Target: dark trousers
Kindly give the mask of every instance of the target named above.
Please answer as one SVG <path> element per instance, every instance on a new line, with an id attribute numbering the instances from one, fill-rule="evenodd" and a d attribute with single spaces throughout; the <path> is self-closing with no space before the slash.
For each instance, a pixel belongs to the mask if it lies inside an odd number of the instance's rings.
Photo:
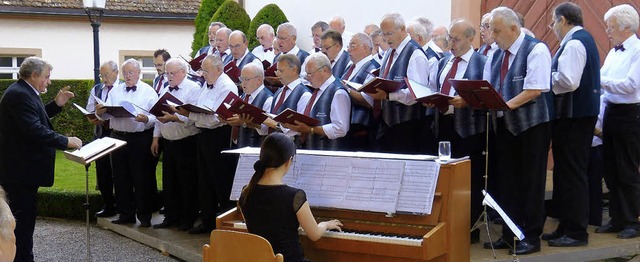
<path id="1" fill-rule="evenodd" d="M 164 147 L 163 164 L 163 187 L 165 202 L 165 221 L 172 223 L 188 224 L 192 227 L 197 217 L 198 210 L 198 181 L 196 151 L 196 134 L 179 140 L 163 140 Z"/>
<path id="2" fill-rule="evenodd" d="M 231 126 L 223 126 L 213 129 L 201 129 L 201 133 L 197 135 L 197 158 L 200 208 L 202 213 L 202 220 L 204 224 L 215 228 L 216 212 L 225 211 L 235 206 L 234 202 L 229 200 L 237 161 L 237 156 L 233 154 L 223 154 L 220 152 L 230 148 L 230 144 Z"/>
<path id="3" fill-rule="evenodd" d="M 610 209 L 609 209 L 612 225 L 639 229 L 638 218 L 640 214 L 640 176 L 639 172 L 640 162 L 640 104 L 632 104 L 628 105 L 620 104 L 608 104 L 605 110 L 603 121 L 603 148 L 605 179 L 610 191 Z"/>
<path id="4" fill-rule="evenodd" d="M 500 175 L 499 188 L 501 192 L 501 205 L 505 212 L 522 231 L 527 242 L 538 245 L 545 219 L 544 202 L 547 158 L 551 132 L 548 122 L 542 123 L 528 129 L 514 136 L 507 128 L 504 118 L 498 118 L 496 144 L 498 158 L 498 167 Z M 502 226 L 503 239 L 509 240 L 513 238 L 513 234 L 507 226 Z"/>
<path id="5" fill-rule="evenodd" d="M 413 120 L 402 122 L 392 126 L 388 126 L 382 120 L 378 132 L 378 138 L 376 142 L 377 152 L 398 153 L 415 153 L 419 152 L 420 146 L 420 142 L 422 141 L 423 121 L 421 120 Z"/>
<path id="6" fill-rule="evenodd" d="M 439 132 L 436 127 L 435 115 L 427 115 L 421 120 L 419 124 L 420 128 L 420 133 L 418 137 L 417 137 L 419 145 L 419 151 L 421 154 L 434 155 L 438 155 L 438 141 L 436 135 Z"/>
<path id="7" fill-rule="evenodd" d="M 111 137 L 126 141 L 127 145 L 120 149 L 113 151 L 112 157 L 115 194 L 117 207 L 120 213 L 120 217 L 126 219 L 134 218 L 136 214 L 139 221 L 150 221 L 153 210 L 155 181 L 155 173 L 153 177 L 149 171 L 151 156 L 150 148 L 152 139 L 152 129 L 141 132 L 129 133 L 112 131 Z"/>
<path id="8" fill-rule="evenodd" d="M 29 262 L 34 261 L 33 248 L 33 235 L 35 227 L 37 212 L 37 195 L 38 187 L 12 184 L 4 184 L 3 187 L 6 192 L 8 203 L 16 221 L 16 227 L 14 232 L 16 237 L 16 256 L 14 261 L 19 262 Z"/>
<path id="9" fill-rule="evenodd" d="M 602 185 L 603 175 L 602 150 L 602 145 L 598 145 L 600 146 L 591 147 L 590 152 L 589 166 L 588 170 L 589 188 L 589 224 L 596 226 L 601 226 L 603 217 L 602 210 L 603 205 L 602 200 Z"/>
<path id="10" fill-rule="evenodd" d="M 97 182 L 97 186 L 101 194 L 104 204 L 104 208 L 115 208 L 115 200 L 113 190 L 113 181 L 111 161 L 111 155 L 109 154 L 95 161 L 96 175 Z"/>
<path id="11" fill-rule="evenodd" d="M 583 117 L 581 118 L 564 118 L 553 121 L 552 128 L 552 145 L 554 165 L 553 172 L 553 204 L 556 208 L 559 220 L 557 232 L 579 240 L 588 240 L 587 230 L 589 213 L 588 206 L 589 200 L 588 171 L 588 164 L 594 129 L 597 117 Z"/>

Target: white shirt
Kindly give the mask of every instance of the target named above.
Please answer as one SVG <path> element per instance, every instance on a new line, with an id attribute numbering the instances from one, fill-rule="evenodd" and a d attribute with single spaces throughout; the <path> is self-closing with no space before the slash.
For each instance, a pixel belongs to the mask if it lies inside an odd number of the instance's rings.
<path id="1" fill-rule="evenodd" d="M 457 66 L 457 70 L 453 78 L 454 79 L 463 79 L 464 75 L 466 71 L 470 60 L 472 56 L 475 51 L 471 47 L 467 52 L 460 57 L 461 59 Z M 452 56 L 450 60 L 446 63 L 438 80 L 437 80 L 441 87 L 442 87 L 446 77 L 449 73 L 453 65 L 455 59 L 456 58 Z M 432 79 L 435 79 L 437 77 L 438 69 L 436 65 L 432 71 Z M 437 84 L 435 81 L 431 81 L 430 85 L 433 92 L 437 91 Z M 447 95 L 453 96 L 457 95 L 455 90 L 452 86 Z M 449 109 L 444 114 L 453 114 L 453 106 L 449 104 Z"/>
<path id="2" fill-rule="evenodd" d="M 250 63 L 254 64 L 260 68 L 261 70 L 263 67 L 262 63 L 260 59 L 257 58 L 250 62 Z M 235 62 L 238 67 L 242 61 L 247 55 L 249 53 L 248 49 L 245 49 L 245 51 L 242 57 Z M 240 69 L 242 69 L 241 67 Z"/>
<path id="3" fill-rule="evenodd" d="M 601 87 L 604 91 L 604 101 L 619 104 L 640 103 L 640 97 L 640 41 L 634 34 L 622 43 L 626 51 L 611 49 L 605 59 L 601 72 Z"/>
<path id="4" fill-rule="evenodd" d="M 265 85 L 262 85 L 259 87 L 250 94 L 248 101 L 249 104 L 253 104 L 253 102 L 258 95 L 265 89 Z M 271 96 L 266 99 L 261 108 L 262 110 L 266 112 L 270 112 L 271 104 L 272 106 L 273 96 Z M 261 135 L 266 135 L 268 132 L 268 128 L 266 125 L 262 124 L 261 123 L 260 128 L 256 128 L 256 131 Z"/>
<path id="5" fill-rule="evenodd" d="M 216 110 L 222 103 L 230 91 L 237 95 L 239 90 L 235 84 L 226 74 L 222 73 L 218 78 L 211 89 L 207 88 L 208 83 L 205 83 L 201 89 L 196 105 L 209 107 L 211 109 Z M 217 114 L 210 115 L 198 113 L 190 112 L 189 116 L 189 120 L 195 122 L 196 127 L 212 129 L 225 125 L 225 123 L 220 122 Z"/>
<path id="6" fill-rule="evenodd" d="M 350 97 L 346 91 L 342 89 L 335 92 L 332 99 L 330 116 L 331 122 L 322 126 L 322 128 L 328 138 L 333 139 L 344 137 L 347 133 L 349 129 L 350 123 L 351 102 Z M 313 107 L 319 99 L 328 86 L 335 81 L 335 77 L 330 76 L 320 87 L 310 110 L 313 111 Z"/>
<path id="7" fill-rule="evenodd" d="M 489 51 L 488 49 L 487 54 L 486 56 L 488 57 L 492 57 L 495 51 L 499 48 L 497 44 L 498 43 L 493 42 L 490 46 L 489 44 Z"/>
<path id="8" fill-rule="evenodd" d="M 527 63 L 526 75 L 524 79 L 523 90 L 540 90 L 543 92 L 549 91 L 550 87 L 551 63 L 551 58 L 550 53 L 547 47 L 544 43 L 541 42 L 536 44 L 527 57 L 528 65 Z M 524 40 L 525 34 L 521 32 L 519 36 L 508 49 L 510 53 L 509 60 L 509 70 Z M 490 81 L 491 77 L 491 66 L 493 57 L 488 57 L 484 68 L 483 75 L 484 80 Z"/>
<path id="9" fill-rule="evenodd" d="M 154 137 L 162 137 L 169 140 L 178 140 L 198 133 L 199 131 L 195 125 L 195 123 L 191 121 L 186 117 L 182 115 L 174 113 L 183 123 L 173 122 L 161 123 L 160 121 L 156 121 L 154 128 Z M 194 104 L 197 103 L 198 96 L 200 92 L 200 86 L 186 77 L 177 87 L 180 89 L 170 91 L 168 86 L 161 89 L 160 96 L 161 98 L 166 92 L 170 92 L 174 96 L 184 103 Z"/>
<path id="10" fill-rule="evenodd" d="M 424 53 L 420 48 L 417 48 L 410 57 L 407 69 L 407 78 L 419 83 L 425 87 L 429 87 L 429 76 L 431 64 Z M 415 99 L 408 88 L 404 88 L 389 94 L 389 101 L 396 101 L 408 105 L 412 105 L 416 103 Z M 397 59 L 411 39 L 408 34 L 396 49 L 391 67 L 396 63 Z M 385 57 L 389 56 L 392 52 L 388 51 Z M 386 65 L 380 65 L 383 67 L 386 71 Z M 384 64 L 387 60 L 383 59 Z M 384 70 L 379 73 L 383 74 Z"/>
<path id="11" fill-rule="evenodd" d="M 97 103 L 92 95 L 89 95 L 86 107 L 87 112 L 95 112 L 95 107 Z M 103 100 L 109 97 L 107 94 L 111 91 L 106 86 L 103 86 L 100 98 Z M 113 85 L 111 89 L 112 91 L 112 89 L 120 84 L 117 80 Z M 91 89 L 90 94 L 94 94 L 95 96 L 95 91 L 96 87 L 95 87 Z"/>
<path id="12" fill-rule="evenodd" d="M 303 86 L 297 86 L 302 82 L 301 79 L 297 79 L 286 85 L 288 87 L 286 91 L 281 92 L 277 95 L 274 95 L 273 99 L 273 103 L 277 103 L 282 95 L 284 95 L 283 103 L 287 100 L 290 94 L 297 88 L 307 88 Z M 296 112 L 303 114 L 310 99 L 312 95 L 310 92 L 304 92 L 300 98 L 297 102 L 296 107 Z M 283 127 L 282 126 L 282 131 L 286 136 L 292 137 L 300 133 Z M 263 130 L 258 133 L 263 135 L 268 132 Z M 266 111 L 269 112 L 270 108 Z M 270 112 L 273 113 L 275 112 Z"/>
<path id="13" fill-rule="evenodd" d="M 427 47 L 429 47 L 441 57 L 443 56 L 443 51 L 432 39 L 425 45 L 424 50 L 427 50 Z"/>
<path id="14" fill-rule="evenodd" d="M 579 86 L 586 63 L 586 50 L 584 46 L 580 41 L 575 39 L 569 40 L 576 31 L 583 29 L 581 26 L 576 26 L 569 30 L 561 42 L 560 48 L 565 47 L 558 60 L 557 72 L 552 72 L 552 89 L 555 94 L 561 94 L 575 91 Z"/>
<path id="15" fill-rule="evenodd" d="M 126 83 L 122 83 L 112 88 L 106 101 L 104 101 L 106 105 L 120 105 L 124 102 L 128 102 L 148 111 L 153 107 L 158 96 L 153 88 L 147 84 L 139 80 L 136 84 L 136 90 L 126 91 Z M 113 130 L 125 132 L 141 132 L 153 127 L 156 120 L 155 116 L 136 107 L 137 114 L 143 114 L 147 116 L 149 120 L 145 123 L 135 121 L 133 117 L 127 118 L 116 118 L 106 113 L 103 115 L 102 119 L 110 119 L 110 126 Z"/>
<path id="16" fill-rule="evenodd" d="M 259 59 L 263 61 L 267 61 L 270 63 L 272 63 L 275 57 L 275 54 L 272 48 L 266 52 L 264 51 L 264 47 L 261 45 L 259 45 L 252 50 L 252 53 Z"/>
<path id="17" fill-rule="evenodd" d="M 364 58 L 357 62 L 350 76 L 349 77 L 348 81 L 352 81 L 353 79 L 362 68 L 364 64 L 373 59 L 374 56 L 369 56 Z M 367 103 L 371 106 L 373 106 L 374 100 L 372 97 L 364 92 L 360 92 L 363 97 Z M 370 81 L 374 78 L 374 75 L 370 74 L 368 74 L 363 83 L 366 83 Z M 349 69 L 349 67 L 347 67 L 347 72 Z"/>

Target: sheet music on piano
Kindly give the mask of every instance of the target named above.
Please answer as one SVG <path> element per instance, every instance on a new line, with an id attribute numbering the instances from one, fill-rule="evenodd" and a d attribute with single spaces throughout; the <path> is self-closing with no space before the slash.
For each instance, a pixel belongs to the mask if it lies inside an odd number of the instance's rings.
<path id="1" fill-rule="evenodd" d="M 348 157 L 341 153 L 330 155 L 325 151 L 321 154 L 315 154 L 311 151 L 298 150 L 293 167 L 285 177 L 283 182 L 287 185 L 305 190 L 310 205 L 316 207 L 324 207 L 390 213 L 401 212 L 419 214 L 430 214 L 437 181 L 440 164 L 430 160 L 418 160 L 414 157 L 408 158 L 392 158 Z M 226 151 L 240 154 L 230 200 L 238 200 L 242 189 L 249 181 L 254 172 L 253 165 L 259 156 L 259 149 L 248 148 Z"/>

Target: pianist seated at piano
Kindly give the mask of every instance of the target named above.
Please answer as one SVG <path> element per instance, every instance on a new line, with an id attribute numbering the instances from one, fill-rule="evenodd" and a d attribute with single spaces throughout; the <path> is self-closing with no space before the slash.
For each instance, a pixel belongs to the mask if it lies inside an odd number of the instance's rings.
<path id="1" fill-rule="evenodd" d="M 243 190 L 239 200 L 241 209 L 249 232 L 266 238 L 271 244 L 275 253 L 282 253 L 286 262 L 297 261 L 304 261 L 304 253 L 298 237 L 298 229 L 300 225 L 311 240 L 315 241 L 321 238 L 326 230 L 341 230 L 342 223 L 336 219 L 317 223 L 312 213 L 304 191 L 283 184 L 282 179 L 292 166 L 295 153 L 295 145 L 291 139 L 282 133 L 271 133 L 262 144 L 259 159 L 254 165 L 255 172 L 249 183 Z"/>

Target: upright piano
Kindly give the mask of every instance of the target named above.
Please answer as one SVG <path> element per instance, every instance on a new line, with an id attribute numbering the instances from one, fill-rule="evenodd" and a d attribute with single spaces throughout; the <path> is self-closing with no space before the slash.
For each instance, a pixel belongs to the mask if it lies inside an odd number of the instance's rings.
<path id="1" fill-rule="evenodd" d="M 327 231 L 322 238 L 314 242 L 304 236 L 304 232 L 300 229 L 300 240 L 304 248 L 305 257 L 315 262 L 322 261 L 454 261 L 470 261 L 470 161 L 466 160 L 458 163 L 441 164 L 431 213 L 427 215 L 401 214 L 392 214 L 331 208 L 312 208 L 312 212 L 319 222 L 337 218 L 343 223 L 343 232 Z M 216 221 L 218 229 L 246 231 L 241 213 L 235 208 L 219 216 Z"/>

